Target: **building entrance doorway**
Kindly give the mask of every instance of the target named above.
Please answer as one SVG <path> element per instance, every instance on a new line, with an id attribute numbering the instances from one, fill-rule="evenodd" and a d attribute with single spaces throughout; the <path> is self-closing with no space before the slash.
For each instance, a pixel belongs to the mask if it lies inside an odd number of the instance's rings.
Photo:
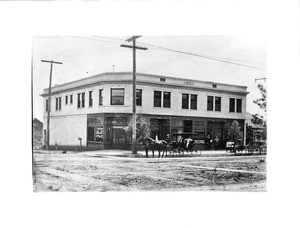
<path id="1" fill-rule="evenodd" d="M 159 140 L 164 140 L 167 138 L 167 134 L 170 134 L 170 120 L 168 119 L 150 119 L 150 130 L 151 128 L 150 137 L 154 139 L 157 137 L 155 136 L 157 136 Z"/>
<path id="2" fill-rule="evenodd" d="M 125 117 L 121 118 L 107 117 L 106 120 L 106 133 L 105 148 L 108 149 L 128 149 L 128 144 L 129 146 L 126 130 L 125 132 L 125 128 L 127 125 L 127 118 Z"/>
<path id="3" fill-rule="evenodd" d="M 193 121 L 191 120 L 184 120 L 184 127 L 183 131 L 186 132 L 192 132 L 193 130 Z"/>

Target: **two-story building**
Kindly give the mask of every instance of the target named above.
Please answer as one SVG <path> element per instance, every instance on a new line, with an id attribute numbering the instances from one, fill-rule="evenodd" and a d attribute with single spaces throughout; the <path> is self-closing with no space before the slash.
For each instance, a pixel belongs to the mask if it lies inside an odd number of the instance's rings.
<path id="1" fill-rule="evenodd" d="M 137 73 L 137 79 L 136 94 L 137 116 L 147 122 L 150 127 L 150 136 L 164 139 L 168 133 L 172 139 L 174 133 L 187 132 L 192 132 L 196 134 L 196 138 L 208 142 L 206 149 L 223 148 L 226 142 L 226 123 L 230 123 L 234 120 L 238 121 L 243 132 L 242 144 L 245 140 L 245 134 L 246 104 L 247 86 L 242 86 L 163 76 Z M 78 138 L 82 138 L 82 146 L 87 149 L 102 149 L 129 148 L 132 136 L 125 132 L 131 122 L 132 112 L 132 72 L 116 72 L 114 73 L 104 73 L 64 84 L 54 86 L 51 90 L 50 142 L 50 146 L 73 149 L 80 144 Z M 47 123 L 48 95 L 48 89 L 45 89 L 43 94 L 44 100 L 44 123 Z M 213 141 L 218 137 L 218 147 Z M 46 134 L 47 125 L 44 124 L 44 134 Z"/>

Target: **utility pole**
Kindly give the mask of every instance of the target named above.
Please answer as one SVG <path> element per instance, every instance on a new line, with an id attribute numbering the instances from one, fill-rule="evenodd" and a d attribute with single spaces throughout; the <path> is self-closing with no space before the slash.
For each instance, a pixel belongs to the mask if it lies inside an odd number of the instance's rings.
<path id="1" fill-rule="evenodd" d="M 50 126 L 50 117 L 51 101 L 51 88 L 52 78 L 52 74 L 53 64 L 62 64 L 62 62 L 56 62 L 52 60 L 51 61 L 45 60 L 41 60 L 41 62 L 44 62 L 52 64 L 50 66 L 50 76 L 49 83 L 48 100 L 48 105 L 47 109 L 48 107 L 47 124 L 47 142 L 46 149 L 49 150 L 50 131 L 49 124 Z"/>
<path id="2" fill-rule="evenodd" d="M 135 154 L 137 153 L 137 148 L 136 129 L 136 49 L 145 50 L 146 50 L 149 48 L 136 46 L 136 39 L 137 39 L 142 36 L 132 36 L 132 37 L 126 40 L 126 42 L 131 42 L 132 40 L 132 45 L 122 44 L 121 47 L 132 48 L 133 50 L 133 101 L 132 99 L 133 104 L 132 124 L 133 125 L 132 130 L 132 153 Z"/>

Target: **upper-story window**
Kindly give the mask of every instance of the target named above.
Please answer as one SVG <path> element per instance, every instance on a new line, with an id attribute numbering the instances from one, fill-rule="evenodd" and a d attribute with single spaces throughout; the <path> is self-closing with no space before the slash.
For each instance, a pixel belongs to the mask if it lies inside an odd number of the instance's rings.
<path id="1" fill-rule="evenodd" d="M 236 106 L 236 112 L 241 113 L 242 111 L 242 99 L 237 99 L 237 106 L 236 104 L 237 108 Z"/>
<path id="2" fill-rule="evenodd" d="M 188 109 L 189 107 L 189 94 L 182 94 L 182 109 Z"/>
<path id="3" fill-rule="evenodd" d="M 47 112 L 49 107 L 47 106 L 49 106 L 48 99 L 46 99 L 46 112 Z"/>
<path id="4" fill-rule="evenodd" d="M 160 78 L 161 83 L 162 82 L 166 82 L 166 79 L 164 78 Z"/>
<path id="5" fill-rule="evenodd" d="M 70 95 L 70 104 L 73 104 L 73 95 Z"/>
<path id="6" fill-rule="evenodd" d="M 85 93 L 78 93 L 77 96 L 77 100 L 78 98 L 77 103 L 77 108 L 81 108 L 85 107 Z"/>
<path id="7" fill-rule="evenodd" d="M 235 99 L 234 98 L 230 98 L 229 101 L 229 112 L 235 112 Z"/>
<path id="8" fill-rule="evenodd" d="M 230 98 L 229 101 L 229 112 L 234 112 L 241 113 L 242 111 L 242 99 L 240 99 Z"/>
<path id="9" fill-rule="evenodd" d="M 99 89 L 99 105 L 103 105 L 103 89 Z"/>
<path id="10" fill-rule="evenodd" d="M 111 89 L 111 105 L 124 105 L 124 91 L 123 87 L 122 89 L 117 88 L 119 89 Z"/>
<path id="11" fill-rule="evenodd" d="M 197 95 L 193 94 L 191 94 L 191 107 L 190 108 L 194 110 L 197 110 Z"/>
<path id="12" fill-rule="evenodd" d="M 221 97 L 207 96 L 207 110 L 210 111 L 221 111 Z"/>
<path id="13" fill-rule="evenodd" d="M 61 110 L 61 97 L 57 97 L 56 100 L 56 110 Z"/>
<path id="14" fill-rule="evenodd" d="M 89 91 L 89 107 L 92 107 L 93 105 L 93 95 L 92 97 L 93 91 Z"/>
<path id="15" fill-rule="evenodd" d="M 195 94 L 189 94 L 183 93 L 182 96 L 182 109 L 191 109 L 196 110 L 197 108 L 197 95 Z"/>
<path id="16" fill-rule="evenodd" d="M 207 110 L 209 111 L 213 111 L 213 103 L 214 97 L 212 96 L 207 96 Z"/>
<path id="17" fill-rule="evenodd" d="M 154 91 L 154 107 L 159 107 L 170 108 L 171 106 L 171 92 Z M 163 99 L 163 103 L 162 101 Z"/>
<path id="18" fill-rule="evenodd" d="M 162 93 L 161 91 L 154 91 L 154 107 L 161 107 L 161 103 Z"/>
<path id="19" fill-rule="evenodd" d="M 141 89 L 137 89 L 136 92 L 136 105 L 138 106 L 142 106 L 142 90 Z"/>
<path id="20" fill-rule="evenodd" d="M 215 97 L 215 111 L 221 111 L 221 97 Z"/>
<path id="21" fill-rule="evenodd" d="M 168 108 L 172 107 L 171 106 L 171 93 L 169 92 L 163 92 L 163 107 Z"/>
<path id="22" fill-rule="evenodd" d="M 68 105 L 68 96 L 65 96 L 65 105 Z"/>

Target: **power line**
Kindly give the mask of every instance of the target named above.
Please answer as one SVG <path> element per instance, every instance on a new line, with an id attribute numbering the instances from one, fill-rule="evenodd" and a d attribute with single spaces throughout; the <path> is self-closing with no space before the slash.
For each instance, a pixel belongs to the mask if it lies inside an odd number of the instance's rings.
<path id="1" fill-rule="evenodd" d="M 201 55 L 201 57 L 213 58 L 223 60 L 229 61 L 242 62 L 253 64 L 265 65 L 263 63 L 255 62 L 251 61 L 241 60 L 231 58 L 227 58 L 214 56 L 205 55 Z M 136 41 L 138 42 L 135 43 L 137 43 L 149 46 L 150 47 L 159 49 L 169 51 L 179 51 L 177 50 L 176 50 L 159 46 L 146 43 Z M 95 38 L 100 37 L 98 38 L 106 39 L 110 40 L 123 41 L 123 40 L 119 38 L 107 37 L 99 36 L 95 36 Z"/>
<path id="2" fill-rule="evenodd" d="M 230 59 L 215 57 L 197 54 L 189 52 L 177 50 L 169 48 L 162 47 L 145 43 L 139 42 L 141 44 L 146 45 L 150 47 L 168 51 L 177 53 L 189 55 L 193 56 L 221 62 L 231 64 L 245 67 L 254 69 L 261 70 L 265 71 L 267 69 L 261 68 L 239 63 L 231 61 Z M 73 37 L 77 38 L 93 40 L 98 41 L 107 42 L 111 43 L 120 44 L 118 41 L 118 43 L 116 42 L 105 40 L 103 40 L 96 38 L 83 37 L 73 36 Z M 102 38 L 112 40 L 121 40 L 117 38 L 106 37 L 99 37 Z M 246 62 L 248 62 L 247 61 L 237 60 L 234 61 Z M 249 64 L 250 62 L 248 61 Z"/>

